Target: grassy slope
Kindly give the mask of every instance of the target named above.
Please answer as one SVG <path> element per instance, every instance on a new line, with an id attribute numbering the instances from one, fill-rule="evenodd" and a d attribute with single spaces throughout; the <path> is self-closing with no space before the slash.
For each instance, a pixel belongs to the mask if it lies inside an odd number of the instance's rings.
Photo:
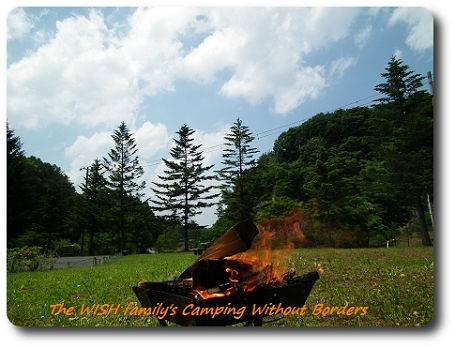
<path id="1" fill-rule="evenodd" d="M 298 274 L 316 269 L 318 263 L 322 264 L 324 272 L 316 283 L 307 301 L 308 311 L 304 316 L 288 316 L 283 319 L 263 325 L 272 326 L 423 326 L 431 320 L 433 313 L 433 249 L 420 247 L 399 247 L 386 249 L 305 249 L 293 250 L 289 256 L 283 257 L 283 261 L 296 268 Z M 177 253 L 173 254 L 135 255 L 124 257 L 105 265 L 48 271 L 8 274 L 7 305 L 8 317 L 15 325 L 26 326 L 156 326 L 158 322 L 155 317 L 144 317 L 126 316 L 122 313 L 99 316 L 81 316 L 78 312 L 82 304 L 90 305 L 98 303 L 121 304 L 122 311 L 130 301 L 137 302 L 131 287 L 142 280 L 153 280 L 162 281 L 176 276 L 194 260 L 195 256 L 189 253 Z M 340 315 L 314 316 L 311 312 L 315 305 L 321 303 L 327 306 L 344 306 L 346 302 L 353 306 L 368 306 L 367 315 Z M 64 302 L 66 307 L 75 306 L 76 315 L 51 315 L 50 305 Z"/>

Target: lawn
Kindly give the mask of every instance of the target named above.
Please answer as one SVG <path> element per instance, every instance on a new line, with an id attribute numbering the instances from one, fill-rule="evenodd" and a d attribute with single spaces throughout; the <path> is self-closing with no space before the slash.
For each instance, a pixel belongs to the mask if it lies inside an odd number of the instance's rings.
<path id="1" fill-rule="evenodd" d="M 265 319 L 264 326 L 369 326 L 373 327 L 408 326 L 423 326 L 429 323 L 433 315 L 433 292 L 434 286 L 433 247 L 405 247 L 366 249 L 295 249 L 282 260 L 297 270 L 297 274 L 315 270 L 318 263 L 322 265 L 324 272 L 314 286 L 306 302 L 308 309 L 304 315 L 289 315 L 277 321 L 281 315 Z M 167 253 L 163 254 L 125 256 L 105 264 L 96 266 L 47 271 L 12 273 L 7 275 L 7 312 L 9 320 L 14 324 L 20 326 L 158 326 L 158 320 L 152 316 L 124 315 L 124 310 L 130 302 L 137 302 L 132 286 L 143 280 L 164 281 L 176 277 L 197 258 L 191 253 Z M 120 305 L 119 310 L 103 315 L 80 315 L 81 306 L 91 306 L 97 304 Z M 317 308 L 340 307 L 365 307 L 356 314 L 349 315 L 326 309 L 327 315 L 318 314 Z M 51 305 L 63 303 L 68 315 L 56 312 L 56 305 L 53 315 Z M 69 307 L 74 307 L 73 313 Z"/>

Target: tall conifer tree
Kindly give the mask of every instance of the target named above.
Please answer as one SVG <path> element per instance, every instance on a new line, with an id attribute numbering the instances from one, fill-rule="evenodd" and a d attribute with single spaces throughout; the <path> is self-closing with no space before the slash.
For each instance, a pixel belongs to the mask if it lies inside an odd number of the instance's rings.
<path id="1" fill-rule="evenodd" d="M 396 189 L 401 191 L 403 196 L 414 196 L 412 200 L 420 221 L 423 245 L 431 245 L 422 199 L 427 193 L 432 192 L 433 142 L 433 111 L 431 105 L 428 101 L 431 97 L 427 92 L 420 90 L 424 76 L 415 73 L 399 59 L 394 56 L 389 62 L 385 72 L 380 75 L 385 78 L 385 82 L 378 84 L 374 89 L 384 95 L 378 101 L 383 102 L 380 117 L 373 120 L 375 129 L 383 129 L 378 136 L 379 142 L 378 153 L 389 171 L 389 181 L 395 185 Z"/>
<path id="2" fill-rule="evenodd" d="M 83 193 L 81 196 L 81 201 L 79 211 L 83 221 L 83 230 L 87 230 L 89 234 L 89 255 L 94 255 L 94 237 L 96 232 L 101 232 L 106 225 L 106 212 L 108 209 L 107 204 L 109 200 L 108 182 L 103 175 L 103 166 L 99 159 L 96 159 L 87 170 L 85 180 L 80 186 Z"/>
<path id="3" fill-rule="evenodd" d="M 224 204 L 228 206 L 229 210 L 233 214 L 232 218 L 237 220 L 242 219 L 249 218 L 251 213 L 249 205 L 248 194 L 246 188 L 247 184 L 247 180 L 244 172 L 255 164 L 254 154 L 260 152 L 249 144 L 255 139 L 248 127 L 243 124 L 242 120 L 238 118 L 230 129 L 230 133 L 224 138 L 227 142 L 224 144 L 226 147 L 223 154 L 223 162 L 224 167 L 218 172 L 219 178 L 223 183 L 221 186 Z"/>
<path id="4" fill-rule="evenodd" d="M 194 138 L 191 136 L 196 132 L 185 124 L 177 132 L 178 138 L 174 139 L 175 145 L 170 151 L 171 160 L 162 159 L 167 167 L 163 175 L 158 178 L 163 182 L 158 182 L 152 183 L 157 187 L 152 189 L 156 195 L 156 199 L 151 201 L 157 206 L 155 208 L 162 211 L 169 211 L 173 217 L 180 219 L 184 228 L 184 246 L 185 250 L 189 250 L 188 239 L 188 232 L 191 224 L 190 219 L 198 214 L 202 213 L 201 209 L 214 205 L 209 201 L 218 195 L 210 193 L 215 186 L 204 184 L 204 181 L 215 179 L 213 175 L 209 175 L 208 172 L 214 165 L 203 166 L 203 162 L 204 158 L 200 149 L 201 145 L 194 145 Z"/>
<path id="5" fill-rule="evenodd" d="M 141 191 L 145 186 L 145 182 L 138 183 L 139 178 L 143 175 L 144 171 L 138 160 L 136 144 L 132 132 L 131 134 L 123 121 L 112 135 L 115 145 L 104 159 L 104 165 L 108 173 L 109 186 L 117 193 L 119 213 L 119 228 L 120 236 L 119 245 L 120 251 L 125 250 L 126 244 L 126 226 L 125 222 L 129 207 L 129 197 L 139 197 L 143 195 Z"/>

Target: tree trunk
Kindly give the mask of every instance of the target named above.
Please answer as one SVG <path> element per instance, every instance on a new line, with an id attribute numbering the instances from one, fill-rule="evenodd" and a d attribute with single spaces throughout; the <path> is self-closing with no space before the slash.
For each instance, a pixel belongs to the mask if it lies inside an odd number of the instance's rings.
<path id="1" fill-rule="evenodd" d="M 120 252 L 123 253 L 125 249 L 125 229 L 124 212 L 124 208 L 125 210 L 123 196 L 122 194 L 120 201 L 120 246 Z"/>
<path id="2" fill-rule="evenodd" d="M 425 215 L 423 205 L 420 196 L 416 196 L 417 209 L 418 215 L 421 227 L 422 239 L 422 244 L 425 246 L 431 246 L 432 244 L 430 239 L 428 230 L 427 225 L 425 219 Z"/>
<path id="3" fill-rule="evenodd" d="M 82 256 L 84 253 L 84 230 L 82 227 L 81 231 L 80 242 L 80 255 Z"/>
<path id="4" fill-rule="evenodd" d="M 89 255 L 93 255 L 93 243 L 94 235 L 93 226 L 92 229 L 90 231 L 89 249 Z"/>
<path id="5" fill-rule="evenodd" d="M 184 220 L 184 251 L 188 251 L 189 250 L 188 239 L 188 215 L 185 211 Z"/>

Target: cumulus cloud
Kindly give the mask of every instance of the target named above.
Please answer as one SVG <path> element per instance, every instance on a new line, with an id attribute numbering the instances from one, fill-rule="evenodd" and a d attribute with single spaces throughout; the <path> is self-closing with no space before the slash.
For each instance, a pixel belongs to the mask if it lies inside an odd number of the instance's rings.
<path id="1" fill-rule="evenodd" d="M 55 37 L 9 67 L 7 72 L 8 88 L 8 117 L 20 125 L 32 128 L 43 127 L 53 123 L 68 125 L 77 124 L 92 127 L 100 126 L 113 127 L 123 120 L 133 124 L 144 98 L 165 91 L 173 91 L 175 80 L 184 79 L 209 84 L 224 76 L 218 92 L 228 98 L 242 98 L 254 105 L 271 99 L 275 113 L 285 114 L 293 110 L 309 98 L 314 98 L 327 86 L 328 72 L 324 65 L 330 62 L 313 65 L 305 64 L 308 55 L 346 37 L 360 10 L 343 8 L 203 8 L 173 7 L 169 8 L 138 8 L 128 19 L 126 27 L 114 24 L 108 27 L 101 11 L 93 10 L 86 16 L 76 15 L 56 23 Z M 15 17 L 24 19 L 25 12 L 21 9 Z M 19 18 L 10 22 L 20 23 Z"/>
<path id="2" fill-rule="evenodd" d="M 213 10 L 208 14 L 213 31 L 201 44 L 183 59 L 181 67 L 185 75 L 208 83 L 215 80 L 217 72 L 228 70 L 232 72 L 231 76 L 221 87 L 219 93 L 228 98 L 242 98 L 254 105 L 260 103 L 269 98 L 273 100 L 274 111 L 279 114 L 286 114 L 300 105 L 308 98 L 315 98 L 323 88 L 328 85 L 326 70 L 322 65 L 309 66 L 304 64 L 306 57 L 313 52 L 344 38 L 348 35 L 352 23 L 358 13 L 356 9 L 312 8 L 298 8 L 291 11 L 283 8 L 276 9 L 264 8 L 262 9 L 231 9 Z"/>
<path id="3" fill-rule="evenodd" d="M 31 31 L 33 27 L 33 22 L 31 18 L 27 15 L 23 8 L 14 8 L 9 14 L 7 18 L 7 39 L 10 40 L 21 39 Z"/>
<path id="4" fill-rule="evenodd" d="M 138 156 L 145 159 L 149 159 L 153 157 L 157 152 L 169 146 L 171 138 L 168 134 L 166 126 L 160 123 L 156 124 L 146 121 L 141 127 L 134 132 L 134 138 L 135 136 L 138 152 Z"/>
<path id="5" fill-rule="evenodd" d="M 422 51 L 433 47 L 433 18 L 431 12 L 424 8 L 412 8 L 402 7 L 394 10 L 389 20 L 389 25 L 394 25 L 399 22 L 404 22 L 408 28 L 408 34 L 406 40 L 406 44 L 412 49 L 416 51 Z"/>
<path id="6" fill-rule="evenodd" d="M 129 120 L 134 119 L 137 108 L 141 100 L 130 63 L 118 54 L 115 44 L 115 37 L 111 35 L 104 23 L 101 13 L 92 11 L 88 17 L 81 16 L 73 17 L 57 23 L 57 33 L 56 37 L 33 53 L 10 66 L 7 72 L 8 84 L 8 116 L 17 123 L 31 128 L 44 127 L 52 123 L 68 125 L 73 123 L 91 126 L 103 124 L 112 127 L 125 119 Z"/>

